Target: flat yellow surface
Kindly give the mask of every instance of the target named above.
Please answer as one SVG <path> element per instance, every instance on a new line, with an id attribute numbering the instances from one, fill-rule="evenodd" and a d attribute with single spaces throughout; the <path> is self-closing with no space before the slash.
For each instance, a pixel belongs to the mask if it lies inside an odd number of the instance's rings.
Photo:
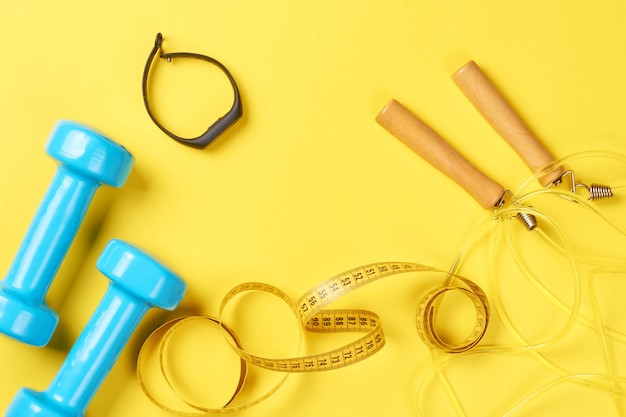
<path id="1" fill-rule="evenodd" d="M 138 351 L 150 332 L 170 318 L 190 314 L 216 315 L 223 296 L 237 284 L 255 280 L 277 286 L 295 299 L 323 280 L 360 265 L 385 261 L 415 262 L 447 270 L 474 228 L 483 221 L 485 233 L 466 250 L 459 272 L 482 286 L 494 307 L 491 325 L 477 352 L 451 357 L 429 351 L 415 332 L 414 313 L 423 294 L 441 283 L 443 275 L 414 273 L 383 280 L 345 297 L 337 305 L 372 310 L 380 315 L 388 342 L 382 351 L 364 361 L 336 371 L 291 375 L 274 395 L 238 416 L 414 416 L 485 416 L 624 415 L 626 335 L 624 269 L 625 235 L 607 231 L 596 213 L 577 209 L 572 201 L 529 201 L 537 210 L 552 209 L 578 257 L 577 269 L 536 234 L 523 233 L 515 220 L 495 221 L 456 185 L 382 129 L 373 119 L 389 99 L 397 98 L 438 131 L 474 165 L 513 191 L 530 175 L 525 165 L 474 109 L 449 77 L 471 58 L 481 65 L 556 158 L 596 149 L 626 154 L 626 4 L 621 0 L 595 2 L 416 0 L 271 1 L 153 0 L 91 2 L 61 1 L 3 1 L 1 5 L 0 126 L 0 271 L 7 270 L 56 167 L 44 151 L 45 140 L 57 119 L 71 119 L 93 126 L 128 148 L 136 158 L 132 174 L 122 189 L 101 188 L 48 294 L 48 304 L 60 314 L 60 325 L 50 346 L 37 349 L 0 337 L 0 410 L 5 410 L 20 386 L 45 390 L 106 289 L 107 281 L 95 268 L 96 259 L 110 238 L 120 238 L 144 247 L 185 277 L 189 291 L 178 313 L 149 313 L 88 408 L 87 417 L 167 416 L 140 391 L 135 370 Z M 185 147 L 166 137 L 149 119 L 140 95 L 143 66 L 158 32 L 163 32 L 165 52 L 186 51 L 210 55 L 225 64 L 236 78 L 243 98 L 244 117 L 204 151 Z M 170 129 L 184 136 L 197 136 L 231 104 L 228 84 L 209 66 L 192 60 L 160 65 L 152 84 L 156 111 Z M 167 362 L 173 384 L 190 399 L 214 407 L 237 384 L 233 359 L 218 333 L 195 328 L 181 335 Z M 238 303 L 242 343 L 253 352 L 270 356 L 296 353 L 300 335 L 288 310 L 280 301 L 253 296 Z M 592 158 L 575 171 L 580 180 L 615 185 L 615 200 L 595 203 L 625 224 L 624 165 Z M 322 352 L 349 342 L 352 335 L 303 335 L 301 352 Z M 443 329 L 467 331 L 464 299 L 451 299 L 453 319 L 438 318 Z M 278 380 L 275 374 L 261 373 L 247 382 L 248 400 L 264 393 Z M 511 224 L 511 240 L 527 263 L 516 263 L 502 230 Z M 541 348 L 514 351 L 511 346 L 545 342 Z M 160 375 L 150 370 L 145 378 L 154 384 Z M 547 290 L 529 281 L 530 271 Z M 581 308 L 567 321 L 578 299 Z M 596 266 L 612 266 L 611 271 L 596 271 Z M 451 359 L 435 369 L 429 365 Z"/>

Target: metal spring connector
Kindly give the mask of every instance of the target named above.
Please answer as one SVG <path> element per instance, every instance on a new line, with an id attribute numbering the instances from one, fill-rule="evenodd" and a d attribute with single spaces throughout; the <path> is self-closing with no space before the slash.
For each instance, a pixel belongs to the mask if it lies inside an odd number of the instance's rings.
<path id="1" fill-rule="evenodd" d="M 589 193 L 588 200 L 592 201 L 596 201 L 606 199 L 613 197 L 613 193 L 611 187 L 605 185 L 592 183 L 588 188 Z"/>
<path id="2" fill-rule="evenodd" d="M 610 186 L 594 183 L 588 186 L 588 185 L 580 183 L 576 183 L 574 171 L 568 170 L 558 179 L 547 187 L 548 188 L 561 185 L 563 182 L 565 177 L 568 176 L 571 182 L 570 191 L 575 194 L 578 188 L 584 188 L 588 193 L 587 201 L 597 201 L 611 198 L 614 195 Z"/>
<path id="3" fill-rule="evenodd" d="M 521 222 L 528 231 L 532 231 L 538 224 L 536 216 L 531 213 L 525 212 L 518 212 L 515 217 Z M 495 211 L 503 207 L 508 204 L 513 196 L 510 190 L 506 190 L 500 199 L 495 206 Z"/>
<path id="4" fill-rule="evenodd" d="M 528 231 L 532 231 L 538 224 L 536 217 L 533 214 L 524 212 L 521 212 L 517 213 L 516 218 L 525 226 Z"/>

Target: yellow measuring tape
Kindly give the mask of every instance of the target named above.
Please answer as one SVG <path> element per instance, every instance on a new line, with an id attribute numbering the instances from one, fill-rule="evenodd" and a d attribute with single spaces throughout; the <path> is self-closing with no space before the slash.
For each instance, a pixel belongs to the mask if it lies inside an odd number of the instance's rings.
<path id="1" fill-rule="evenodd" d="M 420 264 L 403 262 L 384 262 L 362 266 L 332 277 L 311 289 L 295 301 L 280 289 L 267 284 L 255 282 L 238 285 L 226 294 L 221 303 L 218 317 L 194 316 L 179 318 L 166 323 L 150 335 L 139 354 L 137 370 L 139 384 L 150 401 L 161 409 L 179 415 L 194 415 L 235 412 L 252 406 L 264 400 L 278 390 L 290 373 L 298 373 L 324 371 L 342 368 L 370 357 L 385 345 L 385 337 L 379 316 L 371 311 L 347 309 L 336 310 L 325 309 L 329 304 L 357 289 L 383 278 L 409 272 L 434 272 L 447 274 L 443 285 L 428 292 L 419 303 L 416 315 L 416 323 L 419 336 L 428 346 L 450 353 L 458 353 L 466 351 L 478 344 L 485 333 L 489 320 L 489 305 L 485 294 L 480 287 L 467 278 Z M 165 350 L 179 328 L 191 320 L 207 320 L 221 328 L 228 342 L 241 359 L 239 381 L 232 397 L 223 408 L 209 408 L 180 399 L 196 411 L 190 412 L 172 409 L 150 392 L 144 379 L 146 364 L 144 349 L 157 341 L 160 371 L 170 388 L 175 392 L 165 369 Z M 227 304 L 237 295 L 251 291 L 258 291 L 272 294 L 285 302 L 297 317 L 302 329 L 311 332 L 357 332 L 365 334 L 354 341 L 338 348 L 319 354 L 289 358 L 267 358 L 245 351 L 236 335 L 222 320 L 222 315 Z M 469 336 L 460 344 L 450 344 L 438 335 L 435 326 L 436 302 L 449 291 L 458 291 L 470 299 L 475 309 L 476 317 L 475 325 Z M 236 406 L 230 405 L 243 389 L 248 371 L 248 364 L 264 369 L 286 373 L 273 389 L 255 400 Z"/>

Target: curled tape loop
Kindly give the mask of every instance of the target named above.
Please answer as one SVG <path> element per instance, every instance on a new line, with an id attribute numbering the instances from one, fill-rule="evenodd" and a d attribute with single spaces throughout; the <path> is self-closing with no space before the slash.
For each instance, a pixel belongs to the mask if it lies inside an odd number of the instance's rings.
<path id="1" fill-rule="evenodd" d="M 397 262 L 385 262 L 362 266 L 332 277 L 311 289 L 295 301 L 280 289 L 264 283 L 252 282 L 239 285 L 228 292 L 221 302 L 218 318 L 206 316 L 193 316 L 175 319 L 165 324 L 150 335 L 139 354 L 137 370 L 138 380 L 141 388 L 151 402 L 161 409 L 177 415 L 195 416 L 204 414 L 227 413 L 241 411 L 265 400 L 279 389 L 291 373 L 317 372 L 342 368 L 364 360 L 382 349 L 385 344 L 385 337 L 379 315 L 366 310 L 342 309 L 324 309 L 330 303 L 359 288 L 383 278 L 410 272 L 434 272 L 447 274 L 443 286 L 428 292 L 419 303 L 416 322 L 418 333 L 423 341 L 430 347 L 449 353 L 458 353 L 466 351 L 478 344 L 485 333 L 489 320 L 489 306 L 486 296 L 480 287 L 466 278 L 417 263 Z M 241 371 L 238 385 L 231 399 L 221 408 L 209 408 L 186 401 L 175 390 L 168 378 L 165 365 L 165 349 L 179 327 L 185 322 L 200 319 L 208 320 L 221 328 L 227 341 L 241 359 Z M 302 330 L 321 333 L 348 332 L 365 333 L 354 341 L 338 348 L 319 354 L 276 359 L 258 356 L 245 350 L 234 333 L 222 320 L 223 311 L 229 302 L 238 295 L 249 291 L 259 291 L 273 294 L 288 304 L 298 319 Z M 474 330 L 462 343 L 455 345 L 445 342 L 437 333 L 435 326 L 435 314 L 438 300 L 449 291 L 459 291 L 471 300 L 476 310 L 476 320 Z M 144 349 L 153 339 L 158 341 L 160 371 L 172 391 L 186 404 L 198 411 L 190 412 L 175 410 L 166 406 L 150 392 L 144 380 Z M 273 388 L 253 401 L 238 405 L 232 404 L 244 387 L 248 368 L 248 364 L 286 374 Z M 451 285 L 459 281 L 463 286 Z"/>

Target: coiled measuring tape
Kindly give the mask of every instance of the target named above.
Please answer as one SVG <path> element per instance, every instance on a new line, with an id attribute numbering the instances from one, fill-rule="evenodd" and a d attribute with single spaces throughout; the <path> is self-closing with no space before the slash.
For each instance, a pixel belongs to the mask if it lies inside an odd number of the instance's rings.
<path id="1" fill-rule="evenodd" d="M 385 337 L 380 318 L 377 314 L 366 310 L 342 309 L 337 310 L 325 309 L 329 304 L 355 290 L 380 279 L 410 272 L 433 272 L 447 274 L 443 285 L 425 293 L 418 306 L 416 316 L 416 324 L 419 336 L 429 347 L 451 353 L 459 353 L 467 351 L 479 343 L 486 331 L 489 320 L 489 304 L 483 290 L 469 279 L 418 263 L 396 262 L 384 262 L 361 266 L 332 277 L 309 290 L 295 301 L 281 290 L 271 285 L 257 282 L 244 283 L 235 287 L 227 293 L 221 302 L 218 317 L 204 316 L 192 316 L 176 319 L 166 323 L 150 335 L 142 347 L 138 359 L 137 373 L 139 384 L 150 401 L 161 409 L 177 415 L 195 415 L 236 412 L 257 404 L 276 392 L 291 373 L 317 372 L 342 368 L 364 360 L 382 349 L 385 344 Z M 150 392 L 144 379 L 144 348 L 156 340 L 158 344 L 160 370 L 164 380 L 168 379 L 165 369 L 165 346 L 172 342 L 177 330 L 186 322 L 199 319 L 207 320 L 221 328 L 227 341 L 241 359 L 240 376 L 234 394 L 223 408 L 209 408 L 185 401 L 196 412 L 187 412 L 170 408 Z M 245 350 L 236 335 L 221 319 L 226 305 L 236 296 L 249 291 L 266 292 L 278 297 L 288 305 L 298 319 L 302 330 L 327 333 L 340 332 L 357 332 L 365 334 L 354 341 L 338 348 L 319 354 L 282 359 L 261 357 Z M 458 291 L 469 298 L 476 312 L 475 326 L 466 339 L 457 344 L 448 343 L 438 335 L 435 326 L 436 302 L 449 291 Z M 255 400 L 236 406 L 231 404 L 243 389 L 247 374 L 248 364 L 268 370 L 286 373 L 284 377 L 268 392 Z M 169 388 L 174 389 L 168 380 Z"/>

